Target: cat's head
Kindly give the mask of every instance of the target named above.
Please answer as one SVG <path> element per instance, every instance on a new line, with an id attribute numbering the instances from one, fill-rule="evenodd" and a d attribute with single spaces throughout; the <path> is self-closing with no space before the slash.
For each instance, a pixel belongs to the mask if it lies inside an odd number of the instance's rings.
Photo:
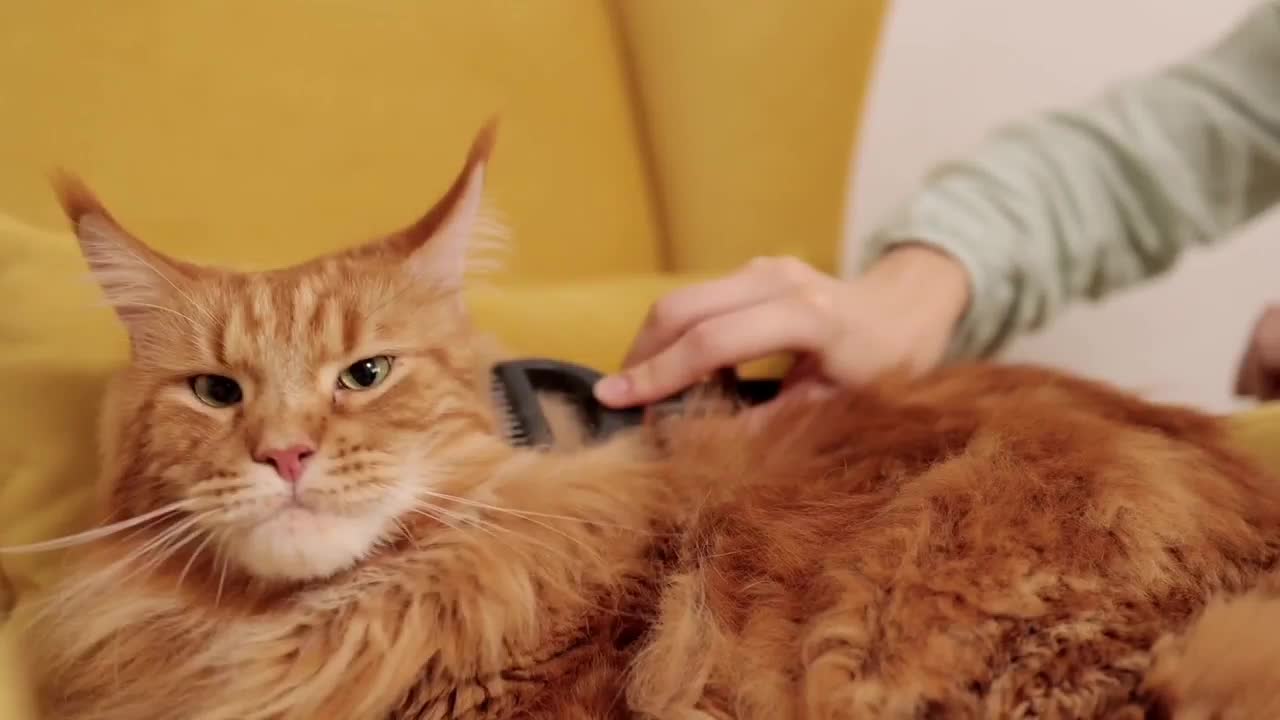
<path id="1" fill-rule="evenodd" d="M 253 274 L 200 266 L 166 256 L 125 231 L 81 183 L 62 177 L 57 189 L 93 275 L 128 331 L 132 358 L 109 392 L 104 415 L 105 503 L 116 520 L 176 507 L 165 519 L 170 528 L 185 523 L 192 547 L 206 539 L 246 572 L 262 578 L 300 580 L 327 576 L 349 567 L 391 537 L 428 492 L 448 491 L 451 470 L 438 451 L 469 436 L 492 433 L 492 423 L 478 386 L 471 332 L 462 308 L 461 289 L 468 242 L 476 228 L 493 125 L 478 135 L 463 169 L 444 197 L 421 219 L 401 231 L 350 250 L 284 269 Z"/>

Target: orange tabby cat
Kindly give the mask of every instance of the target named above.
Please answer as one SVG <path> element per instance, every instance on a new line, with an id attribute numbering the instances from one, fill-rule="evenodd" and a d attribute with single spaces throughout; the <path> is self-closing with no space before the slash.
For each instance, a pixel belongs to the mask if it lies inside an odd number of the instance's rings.
<path id="1" fill-rule="evenodd" d="M 1229 676 L 1195 658 L 1215 656 L 1213 635 L 1176 637 L 1215 594 L 1245 589 L 1277 560 L 1280 486 L 1232 452 L 1217 421 L 1186 410 L 1153 405 L 1087 382 L 1032 368 L 958 367 L 915 382 L 891 378 L 815 406 L 781 400 L 765 422 L 751 422 L 713 401 L 604 444 L 546 452 L 511 448 L 496 432 L 477 342 L 459 297 L 468 242 L 477 215 L 492 130 L 480 135 L 456 184 L 423 219 L 388 238 L 292 268 L 249 275 L 165 258 L 126 233 L 83 186 L 66 179 L 59 189 L 90 267 L 131 335 L 132 361 L 110 388 L 102 428 L 104 521 L 125 523 L 86 546 L 77 571 L 55 590 L 26 638 L 43 713 L 63 720 L 189 720 L 451 718 L 1067 718 L 1209 717 L 1223 708 L 1268 713 L 1256 686 L 1280 675 L 1264 644 Z M 1245 597 L 1205 615 L 1201 629 L 1280 615 Z"/>

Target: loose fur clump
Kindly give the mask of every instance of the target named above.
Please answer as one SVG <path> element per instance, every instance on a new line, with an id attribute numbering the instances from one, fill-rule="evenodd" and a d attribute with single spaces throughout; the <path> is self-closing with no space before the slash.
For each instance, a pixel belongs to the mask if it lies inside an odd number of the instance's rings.
<path id="1" fill-rule="evenodd" d="M 491 356 L 467 320 L 459 293 L 493 133 L 482 132 L 455 184 L 424 218 L 387 238 L 291 268 L 256 274 L 200 267 L 161 255 L 127 233 L 81 184 L 63 179 L 60 192 L 94 274 L 131 334 L 132 360 L 109 389 L 102 425 L 102 525 L 44 548 L 83 543 L 79 569 L 51 592 L 25 637 L 42 713 L 65 720 L 188 720 L 504 718 L 762 720 L 861 718 L 1265 718 L 1280 714 L 1272 689 L 1280 686 L 1280 581 L 1270 574 L 1280 552 L 1280 485 L 1234 451 L 1218 421 L 1186 409 L 1155 405 L 1091 382 L 1029 367 L 961 366 L 915 381 L 892 376 L 814 404 L 783 398 L 759 418 L 737 414 L 713 400 L 602 445 L 573 441 L 547 452 L 511 448 L 498 434 L 484 382 Z"/>

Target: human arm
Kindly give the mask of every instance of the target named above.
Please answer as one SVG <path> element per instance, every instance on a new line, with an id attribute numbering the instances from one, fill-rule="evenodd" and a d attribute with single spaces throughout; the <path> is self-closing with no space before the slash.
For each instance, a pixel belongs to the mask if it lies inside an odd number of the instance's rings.
<path id="1" fill-rule="evenodd" d="M 945 358 L 961 359 L 989 355 L 1018 333 L 1040 327 L 1071 301 L 1101 296 L 1164 272 L 1189 247 L 1214 241 L 1270 206 L 1280 195 L 1280 1 L 1258 6 L 1223 39 L 1181 63 L 1118 85 L 1088 105 L 1036 117 L 997 132 L 967 157 L 937 168 L 891 224 L 869 238 L 857 277 L 844 281 L 806 277 L 807 292 L 797 294 L 788 280 L 745 271 L 659 300 L 628 356 L 625 371 L 597 393 L 606 404 L 621 405 L 651 402 L 698 379 L 705 371 L 786 350 L 800 351 L 802 366 L 839 383 L 857 383 L 896 363 L 922 371 Z M 962 315 L 948 315 L 955 303 L 934 303 L 927 271 L 902 272 L 914 259 L 921 259 L 941 277 L 966 279 Z M 919 313 L 938 313 L 939 322 L 921 323 Z M 910 299 L 912 313 L 903 317 L 899 298 Z M 798 295 L 828 298 L 820 303 L 799 301 Z M 729 291 L 728 301 L 708 299 Z"/>
<path id="2" fill-rule="evenodd" d="M 1256 8 L 1225 37 L 1187 60 L 1118 85 L 1083 107 L 1048 114 L 1001 129 L 965 158 L 938 167 L 890 224 L 869 238 L 862 260 L 864 268 L 898 243 L 923 243 L 950 254 L 965 267 L 971 279 L 971 300 L 948 351 L 952 358 L 980 357 L 992 353 L 1017 334 L 1040 327 L 1072 301 L 1100 297 L 1168 270 L 1187 248 L 1220 239 L 1273 204 L 1280 195 L 1280 2 L 1268 2 Z"/>

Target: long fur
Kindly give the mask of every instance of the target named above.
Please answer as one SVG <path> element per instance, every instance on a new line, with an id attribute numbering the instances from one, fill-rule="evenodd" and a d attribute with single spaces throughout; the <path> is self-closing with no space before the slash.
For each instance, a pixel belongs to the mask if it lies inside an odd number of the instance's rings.
<path id="1" fill-rule="evenodd" d="M 1280 485 L 1234 451 L 1219 420 L 1043 369 L 981 365 L 949 369 L 915 381 L 893 376 L 814 404 L 784 399 L 762 420 L 737 413 L 714 397 L 603 445 L 573 441 L 549 452 L 514 449 L 499 436 L 483 379 L 490 352 L 458 307 L 458 248 L 431 246 L 467 235 L 491 136 L 483 136 L 446 201 L 405 232 L 342 254 L 272 273 L 248 274 L 186 266 L 179 277 L 133 272 L 126 289 L 154 299 L 128 318 L 135 356 L 108 393 L 103 420 L 102 531 L 88 534 L 78 563 L 32 618 L 25 639 L 43 716 L 68 720 L 188 720 L 505 718 L 806 720 L 823 718 L 1274 718 L 1280 677 L 1280 581 L 1272 574 L 1280 544 Z M 250 459 L 253 447 L 299 436 L 317 447 L 309 472 L 293 488 Z M 84 190 L 67 203 L 94 257 L 117 257 L 110 238 L 127 237 Z M 332 378 L 346 363 L 383 352 L 397 356 L 387 381 L 364 394 L 334 389 Z M 244 379 L 245 401 L 233 408 L 206 408 L 184 382 L 200 372 Z M 573 427 L 561 406 L 556 426 Z"/>

